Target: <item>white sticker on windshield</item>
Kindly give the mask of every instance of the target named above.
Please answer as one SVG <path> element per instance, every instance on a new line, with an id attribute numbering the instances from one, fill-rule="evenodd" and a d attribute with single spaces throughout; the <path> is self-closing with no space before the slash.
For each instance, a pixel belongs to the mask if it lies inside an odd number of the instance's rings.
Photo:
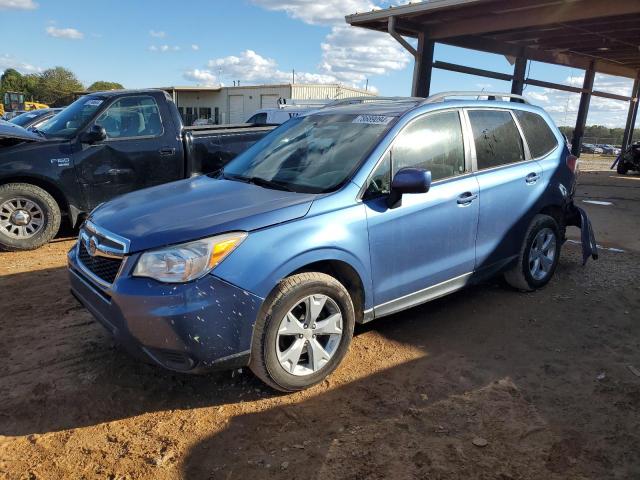
<path id="1" fill-rule="evenodd" d="M 352 123 L 363 124 L 386 125 L 391 121 L 393 117 L 386 116 L 382 115 L 359 115 L 354 119 Z"/>
<path id="2" fill-rule="evenodd" d="M 85 105 L 90 106 L 97 106 L 101 105 L 102 102 L 103 104 L 103 100 L 94 99 L 92 100 L 87 100 L 89 101 L 85 102 Z"/>
<path id="3" fill-rule="evenodd" d="M 37 114 L 27 114 L 26 117 L 29 118 L 33 118 L 37 116 Z"/>

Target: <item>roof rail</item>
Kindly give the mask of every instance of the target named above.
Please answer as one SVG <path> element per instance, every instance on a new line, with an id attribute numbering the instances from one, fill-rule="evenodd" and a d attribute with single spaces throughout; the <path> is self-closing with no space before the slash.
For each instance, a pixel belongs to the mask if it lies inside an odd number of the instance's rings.
<path id="1" fill-rule="evenodd" d="M 465 97 L 474 96 L 479 97 L 487 97 L 488 100 L 495 100 L 504 101 L 505 98 L 518 100 L 520 103 L 529 104 L 529 102 L 521 95 L 509 93 L 478 91 L 451 91 L 449 92 L 443 92 L 430 96 L 424 100 L 421 104 L 429 104 L 444 101 L 450 97 Z"/>
<path id="2" fill-rule="evenodd" d="M 366 103 L 389 102 L 410 102 L 412 101 L 418 103 L 425 101 L 425 98 L 421 97 L 390 97 L 368 96 L 364 96 L 360 97 L 353 97 L 332 101 L 325 105 L 325 107 L 332 107 L 344 105 L 349 105 Z"/>

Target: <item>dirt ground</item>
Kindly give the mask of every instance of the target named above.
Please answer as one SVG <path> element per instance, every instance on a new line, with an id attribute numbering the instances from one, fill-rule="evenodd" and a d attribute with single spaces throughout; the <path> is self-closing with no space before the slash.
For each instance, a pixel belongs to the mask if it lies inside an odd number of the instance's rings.
<path id="1" fill-rule="evenodd" d="M 0 374 L 0 477 L 11 479 L 248 479 L 274 478 L 371 479 L 640 479 L 640 203 L 640 176 L 619 177 L 607 171 L 582 175 L 577 201 L 590 212 L 601 244 L 625 251 L 602 250 L 600 259 L 582 268 L 578 244 L 566 244 L 556 276 L 547 288 L 531 294 L 515 293 L 497 280 L 358 328 L 347 360 L 326 382 L 306 392 L 283 396 L 266 388 L 246 370 L 199 376 L 173 374 L 128 358 L 68 293 L 64 258 L 73 241 L 62 239 L 34 253 L 0 253 L 0 357 L 5 359 Z M 608 206 L 582 203 L 588 199 L 613 202 Z"/>

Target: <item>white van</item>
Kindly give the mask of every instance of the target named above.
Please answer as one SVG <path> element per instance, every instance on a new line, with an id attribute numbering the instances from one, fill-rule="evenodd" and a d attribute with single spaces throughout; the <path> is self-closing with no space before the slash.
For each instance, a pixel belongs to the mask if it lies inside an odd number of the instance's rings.
<path id="1" fill-rule="evenodd" d="M 282 124 L 288 120 L 317 109 L 318 108 L 290 107 L 285 107 L 283 108 L 265 108 L 257 111 L 245 122 L 260 125 L 267 125 Z"/>

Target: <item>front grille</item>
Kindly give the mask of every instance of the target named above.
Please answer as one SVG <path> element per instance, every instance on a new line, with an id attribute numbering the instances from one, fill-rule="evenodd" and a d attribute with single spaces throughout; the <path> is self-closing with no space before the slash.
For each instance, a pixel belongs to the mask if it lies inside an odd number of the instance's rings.
<path id="1" fill-rule="evenodd" d="M 111 284 L 114 282 L 122 263 L 122 259 L 116 259 L 99 256 L 91 256 L 87 250 L 84 242 L 80 241 L 78 251 L 78 257 L 83 266 L 94 275 L 106 283 Z"/>

